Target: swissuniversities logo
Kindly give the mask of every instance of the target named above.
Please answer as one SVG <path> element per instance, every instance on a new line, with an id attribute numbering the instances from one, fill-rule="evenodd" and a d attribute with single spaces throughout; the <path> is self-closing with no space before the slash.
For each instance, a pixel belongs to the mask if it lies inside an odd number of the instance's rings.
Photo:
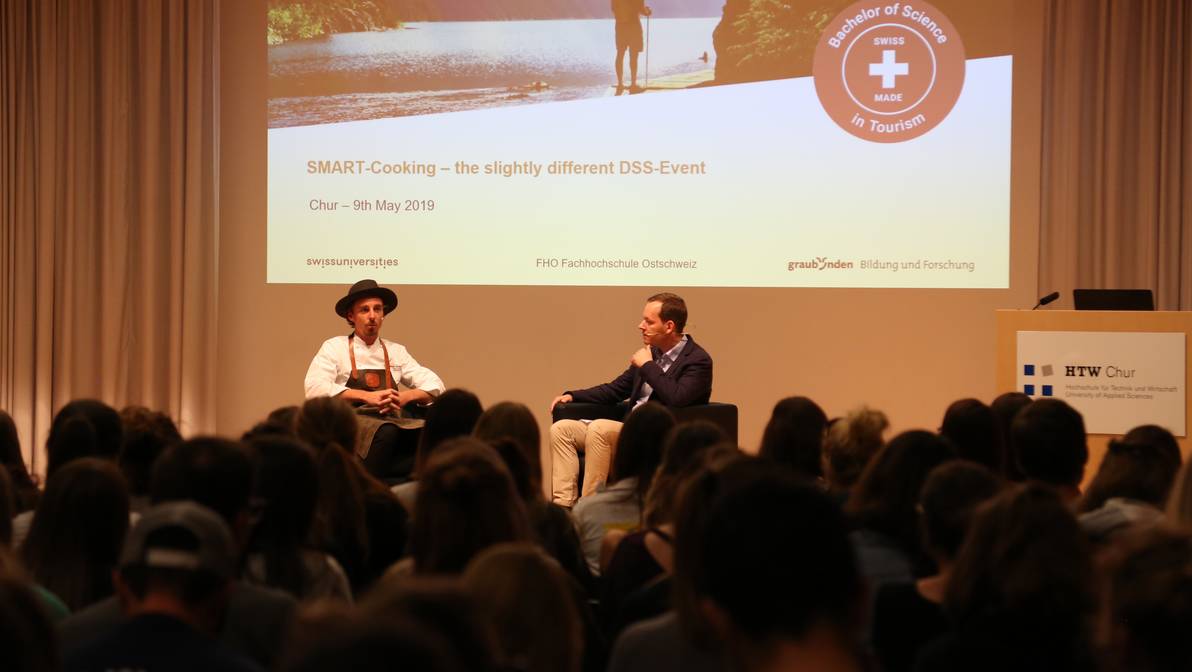
<path id="1" fill-rule="evenodd" d="M 816 90 L 822 105 L 831 118 L 846 131 L 866 140 L 889 143 L 905 141 L 922 135 L 940 123 L 952 109 L 963 87 L 965 72 L 965 52 L 960 36 L 944 14 L 926 2 L 898 2 L 863 0 L 850 6 L 829 22 L 817 47 L 813 69 Z"/>

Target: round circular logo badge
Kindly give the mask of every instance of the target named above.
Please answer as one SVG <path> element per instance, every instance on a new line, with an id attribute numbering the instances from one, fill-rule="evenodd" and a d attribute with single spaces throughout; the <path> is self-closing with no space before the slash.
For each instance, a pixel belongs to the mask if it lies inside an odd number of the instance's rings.
<path id="1" fill-rule="evenodd" d="M 865 140 L 888 143 L 900 142 L 919 137 L 939 124 L 953 108 L 963 86 L 965 70 L 965 52 L 959 34 L 944 14 L 927 2 L 898 2 L 862 0 L 844 10 L 827 24 L 816 49 L 813 72 L 817 94 L 828 115 L 843 129 Z"/>

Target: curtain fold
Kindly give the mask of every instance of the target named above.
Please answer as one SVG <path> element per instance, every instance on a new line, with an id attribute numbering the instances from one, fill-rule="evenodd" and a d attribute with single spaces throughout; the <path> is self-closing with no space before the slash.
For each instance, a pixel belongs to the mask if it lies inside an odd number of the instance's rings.
<path id="1" fill-rule="evenodd" d="M 0 179 L 5 193 L 0 240 L 0 406 L 14 416 L 27 458 L 35 471 L 44 471 L 43 446 L 52 414 L 70 399 L 95 397 L 117 407 L 136 403 L 170 413 L 185 434 L 213 430 L 217 227 L 217 105 L 218 3 L 199 0 L 170 2 L 41 0 L 16 0 L 0 8 L 0 89 L 4 93 L 0 111 Z"/>
<path id="2" fill-rule="evenodd" d="M 1042 205 L 1040 219 L 1039 292 L 1062 291 L 1067 298 L 1073 288 L 1153 288 L 1158 310 L 1192 310 L 1192 6 L 1185 0 L 1050 0 L 1047 7 L 1043 72 Z"/>

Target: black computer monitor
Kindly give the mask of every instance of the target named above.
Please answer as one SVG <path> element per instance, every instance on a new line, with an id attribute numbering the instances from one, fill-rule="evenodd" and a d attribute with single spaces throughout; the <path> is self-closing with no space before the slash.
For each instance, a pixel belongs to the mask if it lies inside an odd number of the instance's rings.
<path id="1" fill-rule="evenodd" d="M 1153 292 L 1148 289 L 1077 289 L 1072 292 L 1076 310 L 1111 310 L 1116 311 L 1139 310 L 1149 311 L 1154 309 Z"/>

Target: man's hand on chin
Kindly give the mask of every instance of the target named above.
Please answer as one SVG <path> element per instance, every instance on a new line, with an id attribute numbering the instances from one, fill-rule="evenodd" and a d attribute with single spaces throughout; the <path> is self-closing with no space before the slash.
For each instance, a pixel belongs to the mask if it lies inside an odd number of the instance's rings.
<path id="1" fill-rule="evenodd" d="M 647 346 L 641 348 L 633 354 L 630 360 L 631 364 L 635 367 L 640 367 L 646 363 L 653 360 L 653 355 L 651 349 Z"/>

